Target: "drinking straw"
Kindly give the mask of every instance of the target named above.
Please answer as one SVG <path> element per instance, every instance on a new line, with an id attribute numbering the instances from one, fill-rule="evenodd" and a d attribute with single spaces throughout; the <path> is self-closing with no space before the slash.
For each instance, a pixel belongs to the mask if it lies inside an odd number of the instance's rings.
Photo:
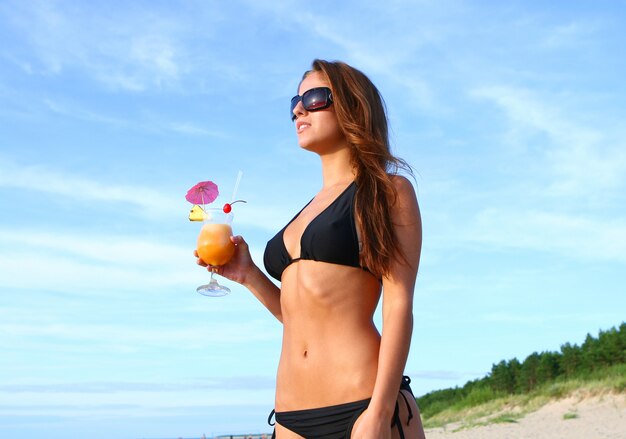
<path id="1" fill-rule="evenodd" d="M 239 170 L 234 188 L 233 194 L 231 200 L 234 201 L 236 200 L 236 197 L 238 189 L 243 173 L 241 170 Z"/>

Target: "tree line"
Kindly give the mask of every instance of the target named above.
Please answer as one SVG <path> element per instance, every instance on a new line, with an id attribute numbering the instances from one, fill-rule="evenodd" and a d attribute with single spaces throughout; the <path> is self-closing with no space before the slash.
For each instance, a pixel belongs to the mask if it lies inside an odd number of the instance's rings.
<path id="1" fill-rule="evenodd" d="M 618 329 L 614 327 L 605 331 L 600 330 L 597 338 L 588 334 L 581 345 L 567 343 L 563 344 L 558 352 L 548 351 L 539 353 L 534 352 L 521 362 L 516 358 L 501 361 L 492 365 L 491 371 L 485 377 L 467 382 L 464 386 L 434 391 L 416 399 L 424 415 L 428 417 L 461 400 L 465 400 L 469 406 L 504 395 L 528 393 L 541 386 L 560 378 L 571 378 L 584 377 L 601 370 L 617 365 L 626 364 L 626 323 L 622 322 Z"/>

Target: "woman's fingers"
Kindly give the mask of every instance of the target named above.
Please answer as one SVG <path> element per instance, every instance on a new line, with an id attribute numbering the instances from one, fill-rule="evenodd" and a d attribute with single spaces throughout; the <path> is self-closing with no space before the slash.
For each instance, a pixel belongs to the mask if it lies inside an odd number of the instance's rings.
<path id="1" fill-rule="evenodd" d="M 199 265 L 203 266 L 207 266 L 200 258 L 197 252 L 197 250 L 194 250 L 194 255 L 197 259 L 196 263 Z"/>
<path id="2" fill-rule="evenodd" d="M 235 236 L 231 236 L 231 242 L 233 242 L 236 246 L 243 245 L 244 247 L 248 245 L 247 244 L 244 239 L 241 235 L 237 235 Z"/>
<path id="3" fill-rule="evenodd" d="M 241 235 L 230 236 L 231 241 L 236 246 L 242 250 L 248 253 L 248 245 L 244 239 Z M 211 268 L 208 264 L 204 263 L 200 258 L 196 248 L 193 253 L 197 259 L 196 263 L 201 266 Z M 212 271 L 213 271 L 219 274 L 222 274 L 224 270 L 216 271 L 214 266 Z"/>

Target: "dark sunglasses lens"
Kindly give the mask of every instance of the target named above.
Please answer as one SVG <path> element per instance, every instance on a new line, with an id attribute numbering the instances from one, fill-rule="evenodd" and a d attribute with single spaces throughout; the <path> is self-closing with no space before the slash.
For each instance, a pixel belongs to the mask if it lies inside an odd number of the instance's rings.
<path id="1" fill-rule="evenodd" d="M 313 111 L 325 108 L 329 105 L 328 98 L 329 97 L 326 89 L 322 88 L 315 88 L 317 89 L 312 89 L 304 93 L 302 97 L 303 103 L 304 108 L 308 111 Z"/>
<path id="2" fill-rule="evenodd" d="M 293 112 L 298 103 L 299 101 L 300 103 L 301 97 L 299 96 L 295 96 L 291 99 L 290 112 L 290 116 L 293 121 L 296 117 L 294 113 Z"/>
<path id="3" fill-rule="evenodd" d="M 290 116 L 292 121 L 296 119 L 296 116 L 293 111 L 301 100 L 303 106 L 306 111 L 312 111 L 321 110 L 329 107 L 333 102 L 331 93 L 329 88 L 323 87 L 314 88 L 307 91 L 301 96 L 297 95 L 291 99 Z"/>
<path id="4" fill-rule="evenodd" d="M 291 100 L 290 111 L 293 111 L 297 105 L 301 100 L 301 96 L 294 96 Z"/>

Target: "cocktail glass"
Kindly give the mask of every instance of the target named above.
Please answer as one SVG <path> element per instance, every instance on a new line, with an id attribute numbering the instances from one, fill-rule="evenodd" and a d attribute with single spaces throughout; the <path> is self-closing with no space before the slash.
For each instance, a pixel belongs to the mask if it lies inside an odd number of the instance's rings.
<path id="1" fill-rule="evenodd" d="M 228 263 L 234 254 L 235 250 L 235 246 L 230 239 L 232 235 L 232 230 L 231 226 L 233 218 L 232 213 L 226 213 L 220 208 L 207 208 L 205 218 L 202 223 L 202 227 L 197 242 L 197 251 L 199 258 L 211 268 L 211 277 L 209 283 L 198 287 L 196 291 L 201 294 L 206 296 L 217 297 L 223 296 L 229 293 L 230 289 L 224 286 L 220 285 L 214 277 L 214 273 L 218 267 Z"/>

